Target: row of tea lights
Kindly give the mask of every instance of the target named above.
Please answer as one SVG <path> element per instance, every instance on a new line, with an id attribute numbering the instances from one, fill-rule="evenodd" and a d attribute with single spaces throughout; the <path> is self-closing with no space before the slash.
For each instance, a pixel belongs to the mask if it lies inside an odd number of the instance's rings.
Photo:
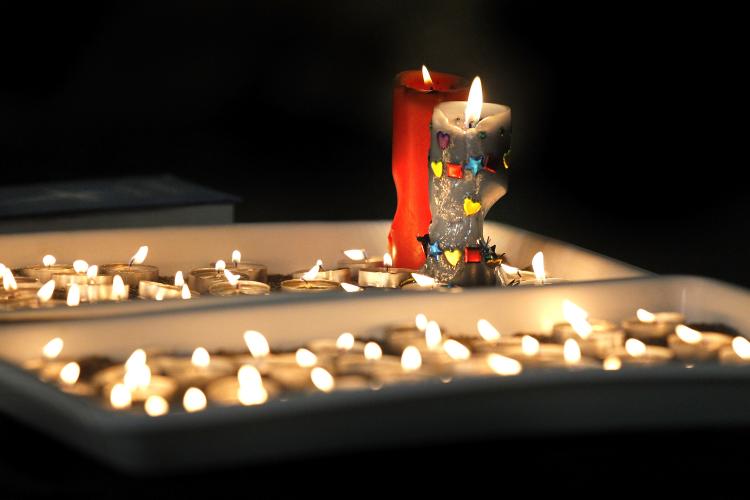
<path id="1" fill-rule="evenodd" d="M 250 330 L 243 333 L 247 352 L 210 352 L 199 346 L 189 355 L 174 355 L 137 349 L 123 363 L 95 357 L 74 361 L 61 356 L 65 342 L 60 338 L 51 339 L 42 349 L 42 356 L 24 363 L 22 367 L 37 374 L 40 379 L 57 384 L 65 392 L 94 399 L 114 410 L 141 409 L 150 416 L 165 415 L 177 404 L 186 412 L 201 411 L 209 405 L 260 405 L 272 398 L 283 400 L 296 394 L 353 390 L 377 390 L 385 385 L 433 380 L 449 382 L 455 377 L 478 376 L 514 376 L 526 369 L 554 368 L 575 370 L 588 369 L 618 370 L 626 366 L 653 366 L 677 360 L 692 368 L 694 363 L 712 361 L 735 365 L 750 364 L 750 342 L 745 337 L 693 329 L 684 324 L 684 317 L 676 312 L 651 313 L 640 308 L 635 317 L 618 324 L 603 320 L 590 319 L 584 309 L 567 300 L 562 305 L 565 321 L 554 325 L 551 332 L 502 334 L 487 320 L 479 319 L 475 333 L 454 334 L 442 330 L 438 323 L 418 314 L 413 325 L 388 328 L 382 340 L 361 339 L 346 331 L 336 338 L 316 339 L 292 352 L 273 352 L 263 333 Z"/>
<path id="2" fill-rule="evenodd" d="M 230 265 L 219 259 L 208 267 L 200 267 L 190 271 L 186 280 L 181 270 L 177 271 L 173 279 L 161 281 L 158 267 L 144 264 L 148 254 L 148 245 L 140 247 L 128 262 L 97 266 L 80 259 L 70 264 L 60 264 L 53 255 L 45 255 L 40 264 L 12 270 L 0 263 L 0 308 L 9 309 L 44 307 L 58 305 L 77 306 L 82 303 L 115 302 L 126 300 L 133 296 L 146 300 L 189 299 L 204 295 L 224 296 L 241 295 L 267 295 L 271 292 L 266 265 L 243 261 L 239 250 L 233 250 Z M 344 250 L 345 258 L 334 269 L 325 269 L 319 259 L 309 270 L 293 272 L 290 278 L 281 282 L 281 290 L 286 292 L 309 293 L 339 291 L 360 292 L 369 287 L 380 288 L 402 288 L 408 290 L 440 290 L 455 291 L 459 288 L 439 283 L 432 278 L 410 269 L 394 268 L 388 252 L 381 258 L 369 258 L 363 249 Z M 521 270 L 503 263 L 496 267 L 499 282 L 507 286 L 518 285 L 545 285 L 560 281 L 545 275 L 543 252 L 538 252 L 532 260 L 533 271 Z"/>

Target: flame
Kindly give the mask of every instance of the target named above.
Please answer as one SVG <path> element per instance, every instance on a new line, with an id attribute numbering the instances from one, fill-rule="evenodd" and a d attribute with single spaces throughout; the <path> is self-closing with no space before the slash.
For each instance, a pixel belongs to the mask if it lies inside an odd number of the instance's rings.
<path id="1" fill-rule="evenodd" d="M 226 266 L 226 264 L 224 260 L 220 259 L 216 261 L 215 266 L 214 266 L 217 273 L 221 273 L 225 270 Z"/>
<path id="2" fill-rule="evenodd" d="M 237 397 L 240 403 L 246 406 L 262 404 L 266 402 L 268 398 L 268 393 L 263 385 L 261 374 L 253 365 L 243 365 L 238 371 L 238 376 L 239 387 L 237 393 Z"/>
<path id="3" fill-rule="evenodd" d="M 353 284 L 343 282 L 339 284 L 345 291 L 350 293 L 359 292 L 364 290 L 363 288 Z"/>
<path id="4" fill-rule="evenodd" d="M 343 251 L 344 255 L 351 260 L 356 261 L 364 261 L 367 257 L 366 251 L 363 249 L 349 249 Z"/>
<path id="5" fill-rule="evenodd" d="M 11 290 L 17 290 L 17 284 L 15 279 L 10 269 L 6 267 L 2 270 L 3 276 L 3 286 L 6 291 Z"/>
<path id="6" fill-rule="evenodd" d="M 644 309 L 640 308 L 635 312 L 637 317 L 640 322 L 648 323 L 652 323 L 656 321 L 656 315 Z"/>
<path id="7" fill-rule="evenodd" d="M 477 75 L 474 79 L 471 85 L 467 105 L 465 111 L 465 124 L 467 128 L 474 127 L 481 117 L 481 115 L 483 100 L 481 81 Z"/>
<path id="8" fill-rule="evenodd" d="M 546 278 L 546 276 L 543 252 L 539 251 L 534 256 L 532 259 L 532 268 L 534 272 L 537 281 L 544 281 Z"/>
<path id="9" fill-rule="evenodd" d="M 182 287 L 185 283 L 183 274 L 181 270 L 178 270 L 175 275 L 174 280 L 174 285 L 180 287 Z"/>
<path id="10" fill-rule="evenodd" d="M 409 372 L 418 370 L 422 364 L 422 359 L 421 354 L 418 348 L 414 346 L 407 346 L 404 350 L 401 357 L 401 365 L 403 370 Z"/>
<path id="11" fill-rule="evenodd" d="M 87 271 L 89 267 L 88 263 L 84 260 L 80 259 L 73 261 L 73 268 L 75 272 L 79 274 L 83 274 Z"/>
<path id="12" fill-rule="evenodd" d="M 447 339 L 443 344 L 443 348 L 448 356 L 455 360 L 466 360 L 470 358 L 471 354 L 470 350 L 465 346 L 461 343 L 457 341 L 452 339 Z"/>
<path id="13" fill-rule="evenodd" d="M 744 337 L 737 336 L 732 341 L 732 347 L 737 356 L 744 360 L 750 360 L 750 342 Z"/>
<path id="14" fill-rule="evenodd" d="M 134 264 L 138 265 L 143 263 L 145 261 L 148 254 L 149 248 L 147 245 L 142 245 L 133 256 L 130 261 L 130 265 Z"/>
<path id="15" fill-rule="evenodd" d="M 73 307 L 80 305 L 80 288 L 78 284 L 74 283 L 70 287 L 67 294 L 66 303 L 68 306 Z"/>
<path id="16" fill-rule="evenodd" d="M 418 273 L 411 273 L 411 275 L 417 284 L 421 287 L 434 287 L 436 282 L 435 278 Z"/>
<path id="17" fill-rule="evenodd" d="M 183 406 L 186 411 L 190 413 L 200 411 L 206 408 L 207 402 L 205 394 L 198 387 L 191 387 L 186 390 L 183 399 Z"/>
<path id="18" fill-rule="evenodd" d="M 337 339 L 336 343 L 336 347 L 341 350 L 348 351 L 352 349 L 354 345 L 355 341 L 354 335 L 348 332 L 343 332 Z"/>
<path id="19" fill-rule="evenodd" d="M 169 405 L 167 401 L 161 396 L 157 395 L 150 395 L 146 400 L 144 404 L 144 409 L 146 413 L 150 416 L 155 417 L 165 415 L 169 410 Z"/>
<path id="20" fill-rule="evenodd" d="M 296 351 L 295 355 L 295 359 L 297 363 L 300 367 L 310 367 L 314 366 L 317 362 L 317 357 L 314 353 L 309 350 L 304 348 L 301 348 Z"/>
<path id="21" fill-rule="evenodd" d="M 270 352 L 270 348 L 267 340 L 263 334 L 257 331 L 249 330 L 243 333 L 243 338 L 246 345 L 251 354 L 255 358 L 261 358 L 267 356 Z"/>
<path id="22" fill-rule="evenodd" d="M 183 284 L 182 286 L 181 293 L 181 298 L 186 300 L 192 298 L 192 295 L 190 290 L 187 284 Z"/>
<path id="23" fill-rule="evenodd" d="M 98 274 L 98 265 L 90 265 L 86 272 L 87 277 L 92 280 L 96 278 Z"/>
<path id="24" fill-rule="evenodd" d="M 129 357 L 125 363 L 126 370 L 136 366 L 145 365 L 147 360 L 147 355 L 143 349 L 136 349 Z"/>
<path id="25" fill-rule="evenodd" d="M 246 364 L 241 366 L 237 374 L 238 381 L 240 386 L 262 386 L 262 377 L 258 369 L 252 365 Z"/>
<path id="26" fill-rule="evenodd" d="M 322 260 L 318 259 L 315 264 L 315 265 L 310 268 L 310 270 L 303 274 L 302 279 L 306 281 L 310 281 L 316 279 L 322 265 Z"/>
<path id="27" fill-rule="evenodd" d="M 37 292 L 37 296 L 42 303 L 49 301 L 52 297 L 54 293 L 55 288 L 55 284 L 54 280 L 48 280 Z"/>
<path id="28" fill-rule="evenodd" d="M 422 313 L 418 313 L 415 317 L 415 325 L 418 330 L 422 332 L 424 332 L 426 329 L 428 322 L 427 316 Z"/>
<path id="29" fill-rule="evenodd" d="M 486 319 L 479 319 L 477 322 L 477 329 L 481 337 L 486 341 L 490 342 L 497 341 L 501 336 L 500 332 Z"/>
<path id="30" fill-rule="evenodd" d="M 684 342 L 690 344 L 695 344 L 700 343 L 703 337 L 702 333 L 698 331 L 681 324 L 676 326 L 675 332 L 680 339 Z"/>
<path id="31" fill-rule="evenodd" d="M 129 390 L 133 391 L 137 389 L 145 389 L 151 384 L 151 371 L 147 364 L 141 364 L 137 365 L 134 365 L 127 368 L 123 378 L 123 383 Z"/>
<path id="32" fill-rule="evenodd" d="M 390 253 L 386 252 L 383 256 L 383 262 L 384 266 L 388 268 L 393 266 L 393 262 Z"/>
<path id="33" fill-rule="evenodd" d="M 57 358 L 61 352 L 64 346 L 63 340 L 59 337 L 55 337 L 45 344 L 42 349 L 42 355 L 45 359 L 50 360 Z"/>
<path id="34" fill-rule="evenodd" d="M 383 354 L 382 349 L 376 342 L 371 342 L 366 343 L 364 347 L 364 355 L 365 359 L 372 361 L 380 360 Z"/>
<path id="35" fill-rule="evenodd" d="M 563 302 L 563 315 L 565 319 L 572 327 L 575 332 L 583 339 L 588 338 L 592 332 L 593 329 L 591 325 L 588 321 L 588 314 L 585 310 L 566 298 Z"/>
<path id="36" fill-rule="evenodd" d="M 523 335 L 521 342 L 521 348 L 524 355 L 529 356 L 533 356 L 537 355 L 540 351 L 540 345 L 539 341 L 535 338 L 528 335 Z"/>
<path id="37" fill-rule="evenodd" d="M 56 259 L 53 255 L 49 254 L 48 254 L 44 256 L 43 255 L 42 262 L 45 267 L 49 267 L 54 265 L 55 263 L 56 265 Z"/>
<path id="38" fill-rule="evenodd" d="M 605 357 L 603 364 L 603 369 L 607 371 L 613 371 L 618 370 L 622 367 L 622 363 L 619 357 L 612 355 Z"/>
<path id="39" fill-rule="evenodd" d="M 501 263 L 501 267 L 504 272 L 508 274 L 518 274 L 520 270 L 516 267 L 508 265 Z"/>
<path id="40" fill-rule="evenodd" d="M 331 392 L 334 388 L 335 384 L 333 376 L 325 369 L 320 367 L 316 367 L 311 370 L 310 377 L 316 388 L 323 392 Z"/>
<path id="41" fill-rule="evenodd" d="M 432 87 L 433 83 L 431 76 L 426 66 L 422 64 L 422 75 L 425 86 Z"/>
<path id="42" fill-rule="evenodd" d="M 78 363 L 74 362 L 70 362 L 64 365 L 59 374 L 60 381 L 64 384 L 68 385 L 72 385 L 76 383 L 80 375 L 80 367 Z"/>
<path id="43" fill-rule="evenodd" d="M 646 346 L 643 342 L 639 340 L 634 338 L 629 338 L 625 343 L 625 349 L 628 354 L 633 357 L 639 357 L 643 356 L 646 352 Z"/>
<path id="44" fill-rule="evenodd" d="M 237 286 L 241 276 L 239 274 L 235 274 L 228 270 L 229 269 L 224 269 L 223 272 L 226 279 L 232 287 L 233 286 Z"/>
<path id="45" fill-rule="evenodd" d="M 231 259 L 234 265 L 237 266 L 241 261 L 241 253 L 238 249 L 234 249 L 231 255 Z"/>
<path id="46" fill-rule="evenodd" d="M 113 408 L 118 409 L 122 409 L 129 408 L 132 403 L 132 398 L 131 393 L 128 389 L 124 384 L 118 383 L 113 386 L 110 393 L 110 403 Z"/>
<path id="47" fill-rule="evenodd" d="M 425 338 L 428 349 L 433 350 L 439 347 L 441 343 L 442 339 L 442 334 L 439 326 L 436 321 L 429 321 L 425 330 Z"/>
<path id="48" fill-rule="evenodd" d="M 578 343 L 575 339 L 570 338 L 565 341 L 564 345 L 563 350 L 564 359 L 566 363 L 573 364 L 577 363 L 581 361 L 581 352 L 580 347 Z"/>
<path id="49" fill-rule="evenodd" d="M 197 347 L 193 352 L 191 358 L 191 363 L 194 367 L 201 368 L 207 368 L 210 363 L 210 355 L 208 351 L 203 347 Z"/>
<path id="50" fill-rule="evenodd" d="M 163 288 L 159 288 L 156 293 L 155 297 L 153 298 L 157 301 L 162 301 L 166 295 L 166 290 Z"/>
<path id="51" fill-rule="evenodd" d="M 487 358 L 487 363 L 494 372 L 499 375 L 506 376 L 517 375 L 522 371 L 522 367 L 521 363 L 514 359 L 494 353 L 490 353 Z"/>
<path id="52" fill-rule="evenodd" d="M 115 300 L 123 300 L 127 298 L 128 292 L 125 287 L 124 281 L 120 275 L 115 275 L 113 279 L 112 288 L 112 295 Z"/>

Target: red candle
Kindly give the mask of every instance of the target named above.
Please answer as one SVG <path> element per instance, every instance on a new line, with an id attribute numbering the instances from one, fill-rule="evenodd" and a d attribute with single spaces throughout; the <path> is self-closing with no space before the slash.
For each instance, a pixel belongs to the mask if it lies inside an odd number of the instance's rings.
<path id="1" fill-rule="evenodd" d="M 420 269 L 426 257 L 417 237 L 428 233 L 431 216 L 428 197 L 428 156 L 430 145 L 429 127 L 434 106 L 443 101 L 466 101 L 468 97 L 468 82 L 462 77 L 445 73 L 428 73 L 424 66 L 422 71 L 412 70 L 401 72 L 396 76 L 393 97 L 393 120 L 392 173 L 397 191 L 398 203 L 388 240 L 389 252 L 392 256 L 396 267 Z"/>

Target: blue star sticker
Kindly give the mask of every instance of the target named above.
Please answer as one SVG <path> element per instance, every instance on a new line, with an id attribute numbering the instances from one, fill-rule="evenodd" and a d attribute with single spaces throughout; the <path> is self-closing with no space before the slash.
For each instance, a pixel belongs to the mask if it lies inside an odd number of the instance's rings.
<path id="1" fill-rule="evenodd" d="M 439 260 L 439 258 L 442 253 L 442 251 L 439 246 L 439 243 L 435 242 L 436 243 L 430 243 L 429 246 L 429 256 L 435 259 L 435 260 Z"/>
<path id="2" fill-rule="evenodd" d="M 483 156 L 470 156 L 465 166 L 466 169 L 471 170 L 474 176 L 476 176 L 478 172 L 482 167 L 483 160 Z"/>

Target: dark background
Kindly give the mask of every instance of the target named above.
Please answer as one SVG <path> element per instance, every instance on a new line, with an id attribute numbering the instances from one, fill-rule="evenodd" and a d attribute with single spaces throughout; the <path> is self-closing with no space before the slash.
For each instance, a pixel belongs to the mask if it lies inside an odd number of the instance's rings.
<path id="1" fill-rule="evenodd" d="M 750 286 L 745 160 L 747 99 L 746 58 L 741 15 L 719 4 L 671 7 L 639 2 L 598 5 L 520 1 L 401 1 L 379 2 L 267 2 L 261 3 L 185 2 L 122 7 L 105 1 L 93 8 L 67 4 L 50 9 L 34 4 L 19 11 L 4 10 L 0 18 L 0 159 L 2 184 L 167 171 L 244 197 L 237 218 L 243 221 L 392 218 L 396 198 L 390 174 L 391 92 L 393 74 L 424 63 L 436 70 L 482 76 L 486 100 L 508 104 L 513 108 L 513 156 L 510 193 L 493 209 L 492 218 L 566 240 L 657 272 L 703 274 Z M 10 432 L 31 440 L 40 438 L 13 425 Z M 34 479 L 35 474 L 22 467 L 19 476 Z"/>

